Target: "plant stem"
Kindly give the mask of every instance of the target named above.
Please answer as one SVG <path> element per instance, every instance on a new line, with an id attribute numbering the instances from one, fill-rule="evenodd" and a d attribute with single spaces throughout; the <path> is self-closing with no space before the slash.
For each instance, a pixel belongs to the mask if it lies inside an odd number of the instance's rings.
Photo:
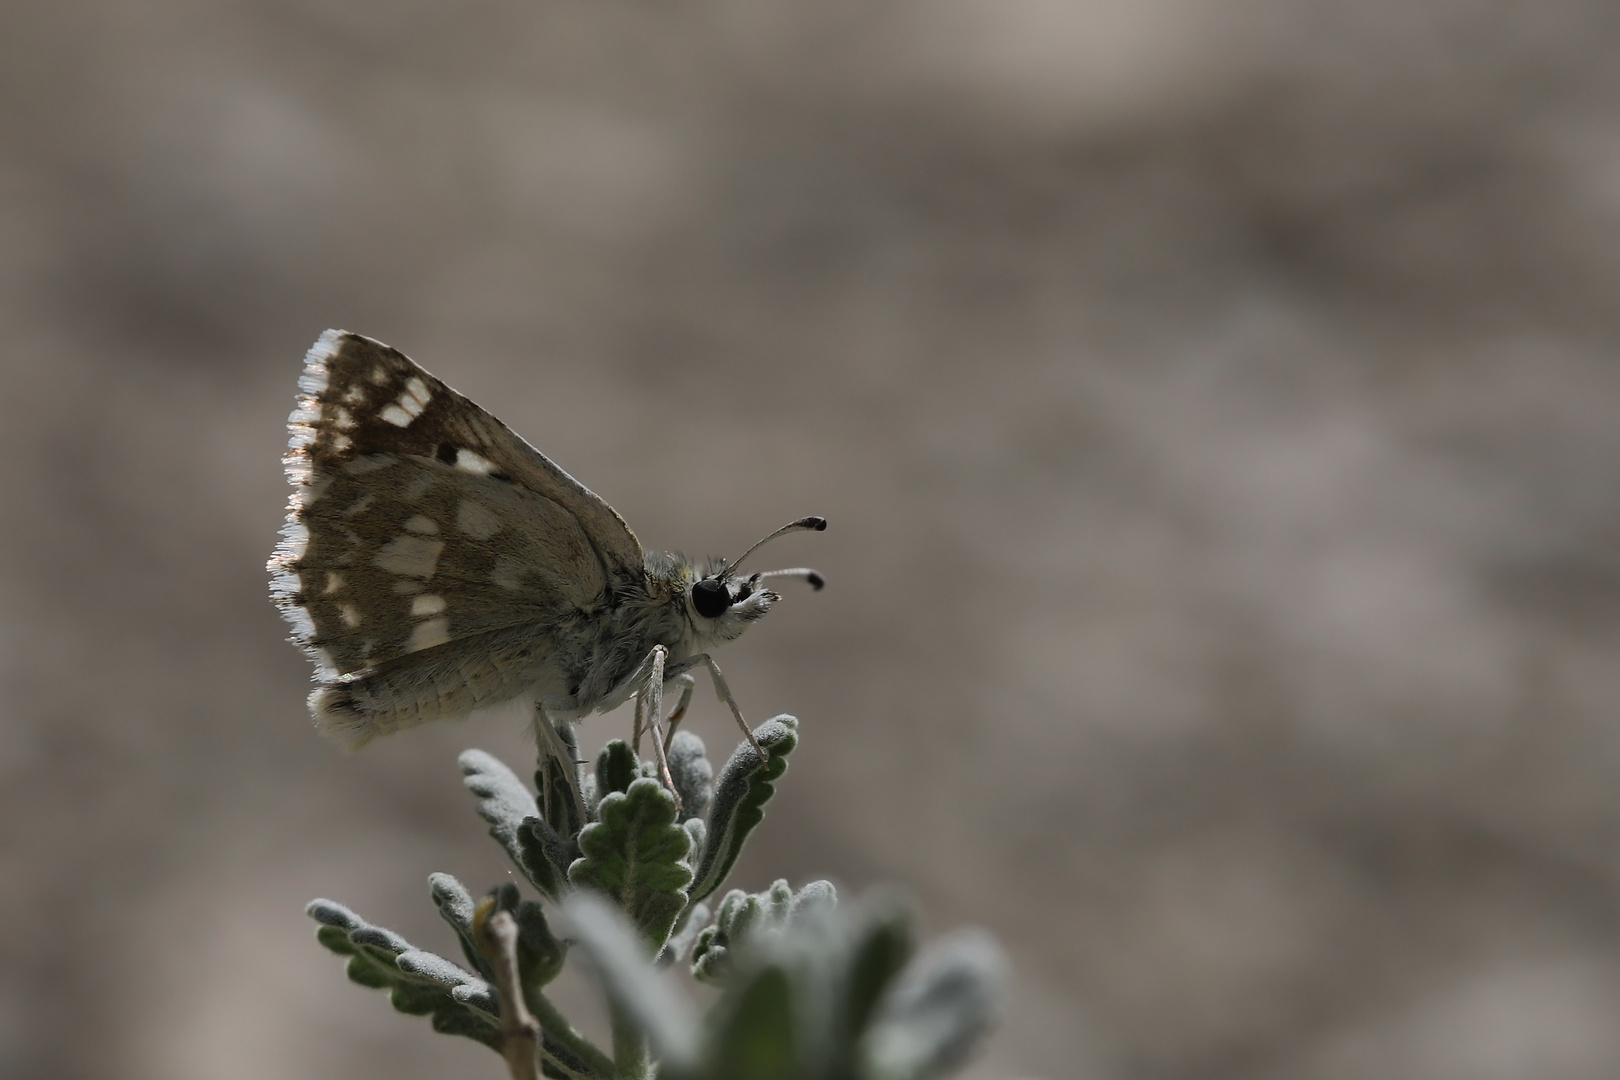
<path id="1" fill-rule="evenodd" d="M 537 1017 L 547 1039 L 564 1047 L 591 1068 L 596 1075 L 606 1078 L 618 1077 L 619 1071 L 612 1059 L 573 1027 L 569 1022 L 542 993 L 532 991 L 527 995 L 528 1005 Z"/>
<path id="2" fill-rule="evenodd" d="M 616 1005 L 610 1008 L 610 1019 L 614 1052 L 614 1061 L 620 1076 L 625 1080 L 645 1080 L 649 1073 L 648 1047 L 644 1036 L 631 1017 Z"/>
<path id="3" fill-rule="evenodd" d="M 513 1080 L 540 1080 L 539 1051 L 541 1028 L 527 1008 L 521 988 L 516 951 L 519 930 L 515 920 L 507 911 L 488 912 L 493 901 L 486 900 L 475 913 L 474 930 L 480 950 L 493 966 L 501 1010 L 500 1037 L 501 1051 L 507 1062 Z"/>

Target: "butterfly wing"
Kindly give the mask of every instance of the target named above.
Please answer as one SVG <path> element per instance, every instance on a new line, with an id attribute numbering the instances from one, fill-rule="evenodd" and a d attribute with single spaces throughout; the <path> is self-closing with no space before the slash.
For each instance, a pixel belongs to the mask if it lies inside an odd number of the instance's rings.
<path id="1" fill-rule="evenodd" d="M 328 330 L 308 354 L 285 463 L 293 492 L 281 543 L 271 560 L 273 596 L 318 670 L 310 705 L 322 727 L 353 746 L 400 727 L 456 715 L 558 682 L 558 628 L 589 622 L 609 601 L 615 581 L 642 574 L 642 550 L 633 532 L 609 506 L 497 420 L 395 350 L 359 335 Z M 542 692 L 568 692 L 559 684 Z"/>

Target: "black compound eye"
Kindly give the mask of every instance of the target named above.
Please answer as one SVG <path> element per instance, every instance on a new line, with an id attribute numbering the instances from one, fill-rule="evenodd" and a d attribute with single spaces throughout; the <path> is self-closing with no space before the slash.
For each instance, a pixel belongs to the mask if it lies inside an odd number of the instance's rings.
<path id="1" fill-rule="evenodd" d="M 717 618 L 729 608 L 731 602 L 729 592 L 723 583 L 715 579 L 703 579 L 694 584 L 691 591 L 691 596 L 694 609 L 702 616 L 708 618 Z"/>

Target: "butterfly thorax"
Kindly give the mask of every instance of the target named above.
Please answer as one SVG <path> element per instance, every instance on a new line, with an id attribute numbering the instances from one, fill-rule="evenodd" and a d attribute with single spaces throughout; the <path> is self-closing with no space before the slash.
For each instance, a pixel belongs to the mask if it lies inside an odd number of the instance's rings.
<path id="1" fill-rule="evenodd" d="M 685 614 L 686 602 L 679 579 L 647 572 L 637 578 L 625 578 L 613 584 L 599 609 L 580 612 L 573 626 L 563 628 L 557 636 L 560 648 L 556 659 L 569 684 L 567 692 L 577 700 L 582 712 L 590 712 L 635 672 L 655 645 L 663 644 L 677 658 L 691 653 L 691 628 Z"/>
<path id="2" fill-rule="evenodd" d="M 726 562 L 718 558 L 695 560 L 679 552 L 647 552 L 642 575 L 626 575 L 610 583 L 599 604 L 584 608 L 557 628 L 555 663 L 581 714 L 618 704 L 626 681 L 640 669 L 655 645 L 665 645 L 671 663 L 736 638 L 780 597 L 747 581 L 733 581 L 725 575 Z M 717 576 L 738 601 L 721 616 L 707 619 L 694 608 L 690 595 L 695 582 Z"/>

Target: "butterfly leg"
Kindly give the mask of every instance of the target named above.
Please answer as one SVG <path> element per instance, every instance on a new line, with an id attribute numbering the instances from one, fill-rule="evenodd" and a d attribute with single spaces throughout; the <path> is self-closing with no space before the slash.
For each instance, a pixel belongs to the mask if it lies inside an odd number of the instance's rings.
<path id="1" fill-rule="evenodd" d="M 689 674 L 680 674 L 667 681 L 680 683 L 681 687 L 681 695 L 675 708 L 665 721 L 666 733 L 664 743 L 666 752 L 680 723 L 688 709 L 694 692 L 696 680 Z"/>
<path id="2" fill-rule="evenodd" d="M 672 682 L 681 684 L 681 695 L 675 708 L 662 722 L 665 730 L 664 745 L 666 753 L 675 732 L 688 709 L 695 689 L 695 680 L 690 674 L 680 674 L 666 680 L 666 684 Z M 638 693 L 632 696 L 635 703 L 635 714 L 631 749 L 639 755 L 641 750 L 641 736 L 655 725 L 647 719 L 646 694 Z"/>
<path id="3" fill-rule="evenodd" d="M 663 687 L 666 679 L 665 671 L 668 649 L 661 644 L 655 646 L 650 654 L 646 690 L 638 695 L 638 706 L 642 700 L 646 699 L 646 719 L 650 732 L 654 758 L 662 781 L 675 800 L 677 816 L 682 810 L 681 800 L 672 777 L 665 752 L 665 738 L 659 729 L 662 710 Z"/>
<path id="4" fill-rule="evenodd" d="M 631 696 L 634 703 L 634 715 L 631 745 L 632 751 L 639 757 L 641 750 L 641 738 L 646 727 L 645 712 L 645 698 L 643 694 L 637 693 Z"/>
<path id="5" fill-rule="evenodd" d="M 677 674 L 684 674 L 686 670 L 701 664 L 707 667 L 711 676 L 717 696 L 728 706 L 735 720 L 749 744 L 758 756 L 761 766 L 768 761 L 768 757 L 748 726 L 718 666 L 709 654 L 701 653 L 686 657 L 672 666 L 672 671 Z"/>

